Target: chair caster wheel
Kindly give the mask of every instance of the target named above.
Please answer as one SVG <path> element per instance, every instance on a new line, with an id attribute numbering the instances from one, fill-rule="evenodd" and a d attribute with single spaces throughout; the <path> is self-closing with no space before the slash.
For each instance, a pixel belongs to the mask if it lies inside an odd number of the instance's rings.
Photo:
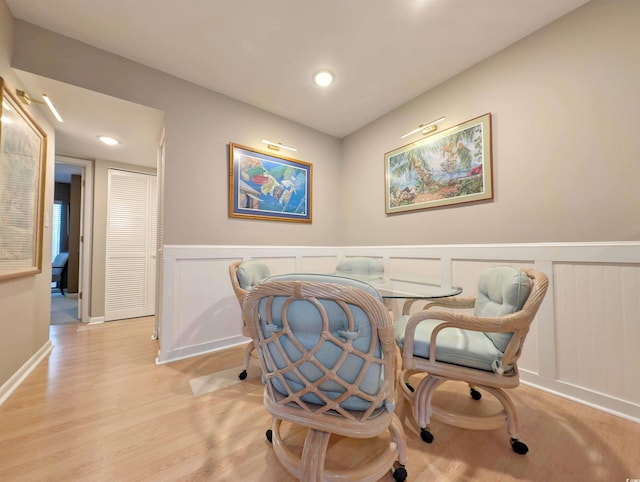
<path id="1" fill-rule="evenodd" d="M 247 372 L 248 371 L 244 370 L 238 375 L 238 378 L 241 380 L 245 380 L 247 377 Z"/>
<path id="2" fill-rule="evenodd" d="M 405 383 L 405 384 L 407 388 L 410 392 L 415 392 L 415 391 L 414 387 L 410 384 L 409 383 Z"/>
<path id="3" fill-rule="evenodd" d="M 428 430 L 424 429 L 422 429 L 420 435 L 423 441 L 427 443 L 432 443 L 434 439 L 434 437 L 432 433 Z"/>
<path id="4" fill-rule="evenodd" d="M 516 439 L 512 438 L 510 442 L 511 442 L 512 450 L 518 454 L 523 455 L 527 453 L 528 451 L 528 446 L 524 443 Z"/>
<path id="5" fill-rule="evenodd" d="M 269 443 L 272 443 L 272 436 L 273 434 L 271 429 L 268 429 L 265 434 L 266 438 Z"/>
<path id="6" fill-rule="evenodd" d="M 393 472 L 393 476 L 394 480 L 398 482 L 402 482 L 406 480 L 407 476 L 407 472 L 404 466 L 398 464 L 398 466 Z"/>
<path id="7" fill-rule="evenodd" d="M 480 400 L 482 396 L 481 392 L 478 391 L 478 390 L 471 388 L 470 390 L 470 394 L 473 400 Z"/>

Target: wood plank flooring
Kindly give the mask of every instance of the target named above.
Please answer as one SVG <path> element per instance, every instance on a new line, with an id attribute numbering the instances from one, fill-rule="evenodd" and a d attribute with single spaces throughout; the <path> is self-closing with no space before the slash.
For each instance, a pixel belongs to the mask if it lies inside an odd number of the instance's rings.
<path id="1" fill-rule="evenodd" d="M 156 367 L 157 342 L 151 339 L 154 318 L 141 318 L 88 326 L 79 324 L 51 326 L 53 351 L 0 408 L 0 481 L 238 481 L 280 482 L 292 480 L 276 460 L 264 434 L 271 422 L 262 405 L 262 386 L 258 377 L 195 398 L 188 380 L 240 365 L 244 350 L 240 347 Z M 523 457 L 510 451 L 506 430 L 470 431 L 433 422 L 435 441 L 430 445 L 423 443 L 407 418 L 402 416 L 409 443 L 408 481 L 624 481 L 629 478 L 640 478 L 640 425 L 523 385 L 512 392 L 520 417 L 520 434 L 531 450 Z M 367 458 L 375 457 L 375 443 L 336 438 L 328 455 L 336 462 L 366 463 Z M 440 401 L 487 411 L 493 403 L 488 396 L 472 406 L 465 387 L 453 385 L 439 394 Z M 406 413 L 406 405 L 399 400 L 400 414 Z M 303 436 L 291 429 L 299 442 Z M 383 480 L 393 480 L 389 474 Z"/>

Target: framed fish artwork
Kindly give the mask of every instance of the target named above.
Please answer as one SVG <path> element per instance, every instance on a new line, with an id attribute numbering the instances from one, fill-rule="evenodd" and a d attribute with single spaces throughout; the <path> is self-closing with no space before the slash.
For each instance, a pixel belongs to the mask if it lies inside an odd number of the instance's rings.
<path id="1" fill-rule="evenodd" d="M 229 143 L 229 217 L 289 222 L 312 223 L 312 164 L 237 144 Z"/>

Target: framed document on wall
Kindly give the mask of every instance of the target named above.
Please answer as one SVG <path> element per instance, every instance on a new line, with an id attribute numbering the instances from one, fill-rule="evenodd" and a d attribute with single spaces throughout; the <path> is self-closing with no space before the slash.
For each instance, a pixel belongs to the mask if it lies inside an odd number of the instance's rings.
<path id="1" fill-rule="evenodd" d="M 18 99 L 11 92 L 2 78 L 0 78 L 1 101 L 0 144 L 0 280 L 36 274 L 41 272 L 44 201 L 44 177 L 46 161 L 46 134 L 24 108 Z"/>

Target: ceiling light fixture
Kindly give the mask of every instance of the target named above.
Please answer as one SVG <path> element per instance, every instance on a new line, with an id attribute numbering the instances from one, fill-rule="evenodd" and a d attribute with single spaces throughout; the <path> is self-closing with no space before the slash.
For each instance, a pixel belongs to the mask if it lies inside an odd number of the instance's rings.
<path id="1" fill-rule="evenodd" d="M 298 150 L 295 148 L 284 145 L 281 143 L 277 143 L 264 139 L 263 138 L 262 143 L 266 144 L 268 148 L 279 152 L 280 148 L 287 149 L 295 152 Z"/>
<path id="2" fill-rule="evenodd" d="M 63 121 L 62 117 L 60 115 L 50 99 L 47 95 L 43 93 L 42 97 L 47 105 L 54 116 L 58 121 L 58 122 L 62 123 Z"/>
<path id="3" fill-rule="evenodd" d="M 99 140 L 105 144 L 112 146 L 119 144 L 119 142 L 117 139 L 107 136 L 98 136 Z"/>
<path id="4" fill-rule="evenodd" d="M 58 122 L 62 123 L 64 121 L 60 115 L 50 99 L 45 93 L 41 94 L 45 102 L 33 99 L 23 90 L 17 89 L 16 92 L 17 97 L 26 105 L 31 105 L 32 103 L 36 103 L 40 104 L 47 105 L 50 110 Z"/>
<path id="5" fill-rule="evenodd" d="M 331 85 L 335 79 L 335 75 L 330 70 L 321 70 L 317 72 L 313 75 L 313 80 L 315 84 L 319 86 L 324 87 Z"/>
<path id="6" fill-rule="evenodd" d="M 444 116 L 426 124 L 421 124 L 416 128 L 405 134 L 401 136 L 401 140 L 417 132 L 422 131 L 422 134 L 425 135 L 434 131 L 437 129 L 437 124 L 445 120 Z"/>

